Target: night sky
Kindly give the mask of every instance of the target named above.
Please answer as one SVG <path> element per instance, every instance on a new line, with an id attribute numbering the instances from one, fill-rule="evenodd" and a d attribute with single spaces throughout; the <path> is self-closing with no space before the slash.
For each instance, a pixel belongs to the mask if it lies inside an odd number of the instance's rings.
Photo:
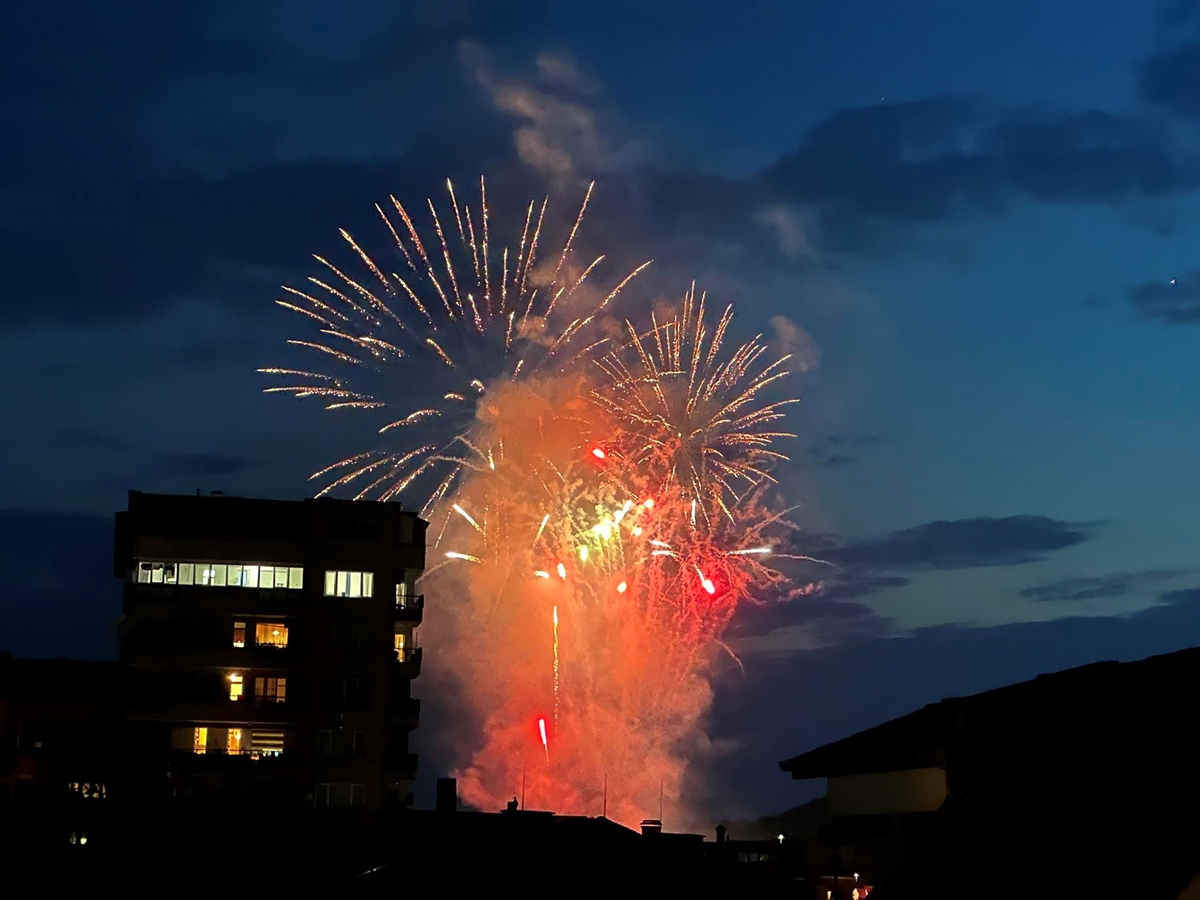
<path id="1" fill-rule="evenodd" d="M 309 253 L 338 251 L 340 225 L 382 244 L 371 205 L 393 193 L 415 207 L 448 176 L 467 184 L 483 173 L 518 200 L 549 192 L 570 212 L 593 177 L 598 190 L 581 245 L 629 262 L 655 258 L 639 302 L 678 295 L 693 277 L 718 300 L 735 302 L 744 337 L 762 330 L 799 353 L 797 440 L 784 478 L 805 530 L 804 544 L 838 566 L 819 597 L 741 615 L 731 640 L 747 669 L 721 668 L 710 738 L 693 771 L 693 790 L 717 815 L 771 813 L 810 796 L 777 771 L 776 761 L 935 700 L 1102 658 L 1136 658 L 1193 644 L 1200 631 L 1198 534 L 1200 435 L 1200 2 L 1052 4 L 1023 0 L 582 3 L 281 0 L 108 5 L 77 0 L 10 7 L 0 39 L 1 376 L 0 507 L 0 647 L 25 655 L 114 656 L 120 586 L 111 577 L 111 517 L 129 489 L 305 497 L 308 473 L 372 439 L 373 428 L 262 392 L 255 367 L 279 361 L 282 341 L 300 329 L 271 300 L 312 271 Z M 437 775 L 436 658 L 426 658 L 422 778 Z"/>

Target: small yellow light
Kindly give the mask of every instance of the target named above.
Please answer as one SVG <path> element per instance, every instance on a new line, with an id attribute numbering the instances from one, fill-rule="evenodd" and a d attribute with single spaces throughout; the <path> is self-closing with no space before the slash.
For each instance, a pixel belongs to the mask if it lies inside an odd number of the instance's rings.
<path id="1" fill-rule="evenodd" d="M 585 545 L 581 545 L 578 552 L 579 558 L 582 562 L 586 562 L 588 559 L 588 547 Z"/>
<path id="2" fill-rule="evenodd" d="M 627 589 L 627 584 L 624 580 L 618 584 L 617 589 L 618 593 L 625 593 Z"/>

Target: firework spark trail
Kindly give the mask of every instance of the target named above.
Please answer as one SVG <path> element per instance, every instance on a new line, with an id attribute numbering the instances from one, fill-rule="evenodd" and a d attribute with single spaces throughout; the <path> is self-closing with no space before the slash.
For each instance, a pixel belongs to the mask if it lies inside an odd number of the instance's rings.
<path id="1" fill-rule="evenodd" d="M 554 721 L 557 728 L 559 713 L 559 692 L 560 688 L 559 677 L 560 662 L 559 651 L 559 637 L 558 633 L 559 621 L 558 606 L 554 605 L 552 614 L 553 632 L 553 649 L 554 659 L 553 663 Z"/>
<path id="2" fill-rule="evenodd" d="M 785 459 L 771 445 L 789 434 L 774 428 L 792 399 L 772 399 L 787 360 L 768 361 L 761 337 L 728 349 L 731 308 L 710 324 L 703 295 L 689 289 L 673 315 L 623 325 L 606 309 L 647 263 L 635 268 L 609 290 L 594 287 L 600 255 L 584 266 L 573 250 L 593 191 L 590 185 L 559 251 L 537 262 L 553 224 L 546 200 L 529 203 L 516 247 L 500 246 L 481 180 L 478 211 L 461 202 L 447 180 L 452 216 L 427 203 L 434 235 L 426 241 L 403 204 L 389 197 L 400 225 L 378 204 L 396 259 L 373 258 L 349 232 L 340 233 L 362 275 L 317 256 L 337 285 L 311 279 L 324 298 L 290 288 L 283 307 L 317 326 L 321 339 L 288 343 L 336 368 L 327 373 L 299 364 L 259 370 L 288 382 L 267 387 L 268 392 L 320 398 L 330 408 L 387 409 L 376 428 L 401 444 L 353 454 L 313 474 L 331 490 L 386 500 L 419 489 L 441 560 L 423 576 L 429 595 L 447 599 L 426 626 L 459 682 L 459 693 L 481 720 L 485 740 L 458 771 L 465 799 L 484 809 L 504 802 L 528 761 L 530 721 L 536 717 L 545 759 L 529 786 L 540 802 L 563 813 L 594 810 L 605 776 L 611 776 L 615 818 L 632 822 L 654 813 L 662 790 L 677 802 L 686 758 L 679 748 L 693 738 L 711 697 L 710 656 L 738 605 L 758 592 L 797 593 L 768 561 L 800 555 L 774 552 L 789 527 L 768 499 L 774 466 Z M 552 733 L 536 713 L 552 702 Z M 545 644 L 546 606 L 551 607 L 552 644 Z"/>

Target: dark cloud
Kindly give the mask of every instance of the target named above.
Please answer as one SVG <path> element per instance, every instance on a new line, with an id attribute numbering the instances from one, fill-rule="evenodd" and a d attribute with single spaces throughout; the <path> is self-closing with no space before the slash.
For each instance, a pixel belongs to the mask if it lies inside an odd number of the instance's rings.
<path id="1" fill-rule="evenodd" d="M 1143 589 L 1155 583 L 1179 577 L 1179 571 L 1148 570 L 1139 572 L 1116 573 L 1094 577 L 1077 577 L 1029 587 L 1020 591 L 1021 597 L 1039 602 L 1068 602 L 1124 596 Z"/>
<path id="2" fill-rule="evenodd" d="M 1192 588 L 1165 592 L 1159 596 L 1160 601 L 1165 604 L 1171 605 L 1178 604 L 1200 604 L 1200 588 Z"/>
<path id="3" fill-rule="evenodd" d="M 991 627 L 945 626 L 921 629 L 907 636 L 877 634 L 784 656 L 747 656 L 744 676 L 735 668 L 717 683 L 709 737 L 714 742 L 733 742 L 737 752 L 695 762 L 688 772 L 690 787 L 711 801 L 713 815 L 757 814 L 793 807 L 824 792 L 823 783 L 794 783 L 778 770 L 778 761 L 910 712 L 947 697 L 969 695 L 1051 672 L 1107 659 L 1130 660 L 1189 647 L 1200 630 L 1200 596 L 1200 589 L 1164 594 L 1165 601 L 1126 617 L 1075 617 Z"/>
<path id="4" fill-rule="evenodd" d="M 249 460 L 228 455 L 207 453 L 162 454 L 154 464 L 155 472 L 164 475 L 179 475 L 216 476 L 237 474 L 253 467 L 255 463 Z"/>
<path id="5" fill-rule="evenodd" d="M 897 576 L 846 576 L 837 580 L 820 584 L 814 593 L 782 602 L 748 603 L 740 606 L 728 632 L 731 638 L 765 635 L 780 628 L 819 624 L 827 628 L 834 623 L 838 632 L 852 631 L 860 638 L 864 631 L 878 632 L 886 629 L 886 621 L 869 607 L 854 600 L 876 592 L 909 584 L 909 579 Z"/>
<path id="6" fill-rule="evenodd" d="M 1192 157 L 1181 157 L 1169 137 L 1147 120 L 1097 111 L 1038 116 L 1016 113 L 995 117 L 978 104 L 958 99 L 933 99 L 903 104 L 881 105 L 836 113 L 807 132 L 798 150 L 781 159 L 761 175 L 768 186 L 800 204 L 815 204 L 822 210 L 824 234 L 847 241 L 870 239 L 871 233 L 862 228 L 888 221 L 937 222 L 967 212 L 994 212 L 1021 197 L 1048 202 L 1116 203 L 1138 196 L 1165 196 L 1200 186 L 1200 171 Z"/>
<path id="7" fill-rule="evenodd" d="M 1124 289 L 1124 296 L 1133 307 L 1136 315 L 1143 319 L 1155 319 L 1173 325 L 1200 324 L 1200 271 L 1191 271 L 1175 278 L 1164 280 L 1149 280 Z"/>
<path id="8" fill-rule="evenodd" d="M 1150 102 L 1159 105 L 1180 116 L 1189 117 L 1200 116 L 1200 42 L 1188 42 L 1150 57 L 1143 64 L 1139 73 L 1139 88 L 1144 98 Z"/>
<path id="9" fill-rule="evenodd" d="M 832 435 L 814 441 L 807 446 L 806 451 L 809 460 L 813 465 L 831 467 L 843 466 L 855 461 L 857 451 L 880 444 L 880 438 L 871 435 L 853 436 Z"/>
<path id="10" fill-rule="evenodd" d="M 136 446 L 116 437 L 98 432 L 85 430 L 66 430 L 57 435 L 56 443 L 65 448 L 97 454 L 107 454 L 128 459 L 136 463 L 139 477 L 149 478 L 195 476 L 224 476 L 237 474 L 258 467 L 256 460 L 221 453 L 203 452 L 164 452 Z"/>
<path id="11" fill-rule="evenodd" d="M 881 539 L 847 544 L 821 551 L 822 559 L 855 570 L 944 570 L 991 566 L 1014 566 L 1039 561 L 1049 553 L 1085 542 L 1092 536 L 1093 526 L 1063 521 L 1039 515 L 1020 515 L 1001 518 L 980 518 L 937 521 L 895 532 Z"/>

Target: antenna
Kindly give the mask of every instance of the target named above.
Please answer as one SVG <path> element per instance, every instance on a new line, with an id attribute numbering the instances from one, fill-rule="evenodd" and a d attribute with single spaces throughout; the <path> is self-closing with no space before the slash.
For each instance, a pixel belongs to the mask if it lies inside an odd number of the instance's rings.
<path id="1" fill-rule="evenodd" d="M 525 806 L 525 767 L 523 764 L 522 773 L 521 796 L 521 809 L 524 810 Z"/>

